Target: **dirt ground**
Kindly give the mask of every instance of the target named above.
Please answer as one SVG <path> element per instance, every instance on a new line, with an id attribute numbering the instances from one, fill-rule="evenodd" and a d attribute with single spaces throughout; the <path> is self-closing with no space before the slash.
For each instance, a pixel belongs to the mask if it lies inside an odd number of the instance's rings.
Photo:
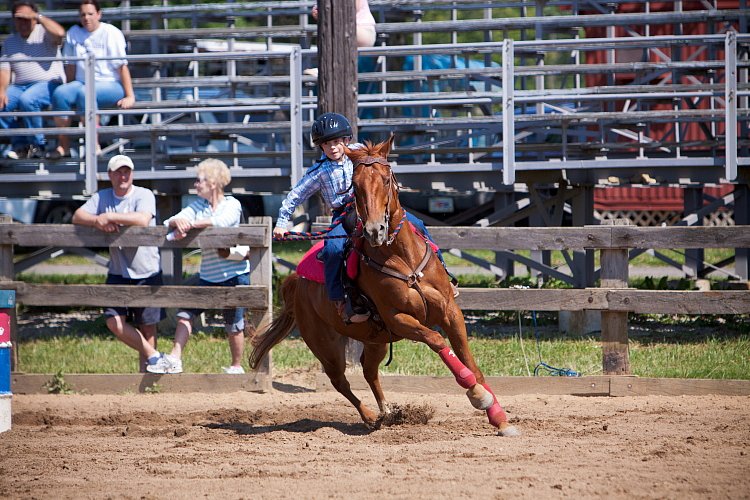
<path id="1" fill-rule="evenodd" d="M 512 438 L 499 437 L 481 412 L 472 409 L 464 396 L 389 393 L 390 403 L 397 405 L 401 421 L 371 431 L 361 424 L 355 411 L 335 391 L 312 392 L 302 375 L 279 379 L 270 393 L 78 395 L 14 395 L 12 400 L 13 430 L 0 435 L 0 498 L 255 498 L 619 498 L 750 498 L 750 398 L 730 396 L 605 398 L 535 395 L 501 397 L 501 402 L 523 435 Z M 370 394 L 359 394 L 366 402 L 373 403 Z"/>

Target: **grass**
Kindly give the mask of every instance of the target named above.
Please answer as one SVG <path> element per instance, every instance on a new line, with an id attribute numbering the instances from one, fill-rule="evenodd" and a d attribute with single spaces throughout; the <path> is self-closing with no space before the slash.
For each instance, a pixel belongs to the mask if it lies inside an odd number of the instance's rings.
<path id="1" fill-rule="evenodd" d="M 704 320 L 686 324 L 657 322 L 655 318 L 635 318 L 631 323 L 630 361 L 632 373 L 642 377 L 710 378 L 719 379 L 750 379 L 750 337 L 746 318 L 716 318 L 712 321 Z M 601 345 L 598 335 L 574 336 L 560 334 L 550 318 L 541 318 L 536 333 L 531 328 L 529 318 L 523 318 L 520 335 L 512 314 L 485 321 L 476 320 L 469 315 L 470 344 L 478 364 L 487 376 L 528 376 L 540 360 L 556 368 L 567 368 L 585 375 L 601 374 Z M 78 321 L 53 334 L 25 336 L 19 340 L 20 371 L 31 373 L 137 373 L 137 358 L 135 352 L 109 334 L 101 318 L 91 321 Z M 230 360 L 228 344 L 221 328 L 208 327 L 191 336 L 183 358 L 184 368 L 187 373 L 220 373 Z M 380 366 L 383 374 L 449 376 L 448 371 L 436 355 L 423 344 L 407 341 L 393 343 L 393 360 L 389 367 Z M 279 371 L 319 369 L 317 361 L 299 337 L 294 334 L 273 350 L 274 368 Z M 160 345 L 163 350 L 170 347 L 172 339 L 168 333 L 160 335 Z"/>

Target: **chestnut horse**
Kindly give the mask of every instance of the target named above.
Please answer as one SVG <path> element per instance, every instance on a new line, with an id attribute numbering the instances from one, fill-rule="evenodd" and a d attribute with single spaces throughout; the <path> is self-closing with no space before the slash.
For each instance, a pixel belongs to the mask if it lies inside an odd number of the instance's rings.
<path id="1" fill-rule="evenodd" d="M 365 244 L 361 245 L 361 264 L 355 285 L 374 305 L 386 329 L 371 321 L 347 325 L 340 319 L 323 285 L 291 273 L 282 284 L 283 309 L 265 331 L 259 332 L 253 339 L 254 348 L 250 356 L 250 366 L 255 369 L 265 355 L 291 332 L 296 324 L 304 341 L 321 363 L 334 388 L 353 404 L 366 424 L 375 426 L 379 417 L 353 394 L 345 375 L 345 346 L 348 338 L 359 340 L 365 345 L 360 359 L 364 374 L 382 414 L 389 411 L 380 382 L 378 369 L 387 352 L 388 343 L 402 339 L 423 342 L 439 355 L 463 388 L 475 408 L 486 410 L 489 421 L 504 435 L 518 435 L 487 384 L 470 351 L 463 314 L 455 302 L 447 273 L 437 257 L 423 239 L 408 228 L 405 212 L 398 199 L 398 184 L 387 160 L 393 141 L 393 135 L 388 141 L 374 146 L 368 142 L 363 148 L 347 150 L 347 154 L 354 164 L 353 181 L 356 211 L 362 225 Z M 445 341 L 431 326 L 438 326 L 447 334 L 451 348 Z"/>

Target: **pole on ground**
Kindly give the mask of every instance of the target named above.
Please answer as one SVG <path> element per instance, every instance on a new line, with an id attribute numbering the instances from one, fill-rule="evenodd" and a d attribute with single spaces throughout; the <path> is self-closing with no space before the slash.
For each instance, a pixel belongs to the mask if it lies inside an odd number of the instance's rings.
<path id="1" fill-rule="evenodd" d="M 0 432 L 4 432 L 10 430 L 11 426 L 11 401 L 12 397 L 11 386 L 11 350 L 12 346 L 11 337 L 11 320 L 12 316 L 11 311 L 15 312 L 15 290 L 0 290 Z"/>

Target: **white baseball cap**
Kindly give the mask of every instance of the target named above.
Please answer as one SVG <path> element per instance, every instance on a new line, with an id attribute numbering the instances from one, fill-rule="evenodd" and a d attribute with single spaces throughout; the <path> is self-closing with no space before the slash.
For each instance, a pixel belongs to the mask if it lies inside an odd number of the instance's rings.
<path id="1" fill-rule="evenodd" d="M 120 154 L 113 157 L 109 160 L 108 165 L 108 171 L 115 171 L 124 166 L 128 167 L 132 170 L 134 170 L 134 166 L 133 162 L 131 158 L 125 155 Z"/>

